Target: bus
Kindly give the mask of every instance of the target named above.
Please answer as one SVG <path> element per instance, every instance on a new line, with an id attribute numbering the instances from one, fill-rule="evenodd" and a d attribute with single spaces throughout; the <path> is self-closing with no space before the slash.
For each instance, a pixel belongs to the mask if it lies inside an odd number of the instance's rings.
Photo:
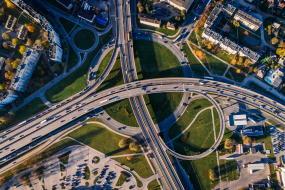
<path id="1" fill-rule="evenodd" d="M 132 40 L 131 39 L 131 33 L 129 31 L 127 34 L 128 41 Z"/>
<path id="2" fill-rule="evenodd" d="M 17 125 L 19 126 L 27 122 L 26 120 L 22 122 Z"/>
<path id="3" fill-rule="evenodd" d="M 213 80 L 215 78 L 211 77 L 204 76 L 205 79 L 209 79 Z"/>

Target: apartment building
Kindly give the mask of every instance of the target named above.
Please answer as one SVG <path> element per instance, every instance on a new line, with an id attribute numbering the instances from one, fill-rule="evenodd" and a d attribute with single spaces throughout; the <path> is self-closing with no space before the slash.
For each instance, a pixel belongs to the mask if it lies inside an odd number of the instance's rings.
<path id="1" fill-rule="evenodd" d="M 219 3 L 218 2 L 210 14 L 206 21 L 204 25 L 204 28 L 212 27 L 216 21 L 223 9 L 223 5 Z"/>
<path id="2" fill-rule="evenodd" d="M 1 95 L 0 93 L 0 109 L 1 109 L 8 104 L 12 103 L 13 102 L 19 97 L 18 93 L 12 90 L 8 90 L 4 91 Z"/>
<path id="3" fill-rule="evenodd" d="M 16 23 L 17 20 L 18 19 L 13 16 L 11 15 L 10 14 L 6 22 L 5 27 L 5 28 L 9 30 L 13 30 L 14 27 Z"/>
<path id="4" fill-rule="evenodd" d="M 55 43 L 53 44 L 52 44 L 50 49 L 49 52 L 49 58 L 54 61 L 58 63 L 62 63 L 62 59 L 63 51 L 61 47 Z"/>
<path id="5" fill-rule="evenodd" d="M 161 19 L 158 19 L 153 17 L 147 16 L 149 15 L 140 14 L 140 23 L 146 25 L 155 27 L 159 28 L 161 23 Z"/>
<path id="6" fill-rule="evenodd" d="M 221 35 L 214 31 L 208 28 L 206 28 L 202 34 L 202 37 L 207 40 L 208 40 L 213 43 L 216 44 L 222 43 L 221 42 L 223 38 Z"/>
<path id="7" fill-rule="evenodd" d="M 241 24 L 249 28 L 254 31 L 257 31 L 260 27 L 262 23 L 262 21 L 260 21 L 260 20 L 256 18 L 251 15 L 248 14 L 241 10 L 238 10 L 236 14 L 234 15 L 234 19 L 238 21 L 240 21 Z"/>
<path id="8" fill-rule="evenodd" d="M 239 52 L 241 49 L 241 47 L 237 44 L 226 38 L 227 39 L 223 39 L 220 45 L 221 48 L 226 51 L 230 53 L 231 54 L 235 54 L 239 53 Z"/>
<path id="9" fill-rule="evenodd" d="M 33 73 L 38 61 L 40 57 L 40 54 L 36 51 L 32 49 L 28 48 L 27 48 L 18 67 L 14 76 L 12 80 L 9 88 L 13 90 L 24 92 Z"/>

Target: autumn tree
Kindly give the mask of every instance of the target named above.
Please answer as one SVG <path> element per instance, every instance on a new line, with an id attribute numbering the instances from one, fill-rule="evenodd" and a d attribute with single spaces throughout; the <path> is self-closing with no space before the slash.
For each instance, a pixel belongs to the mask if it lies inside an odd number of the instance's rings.
<path id="1" fill-rule="evenodd" d="M 201 50 L 198 50 L 194 51 L 194 52 L 199 59 L 202 60 L 206 58 L 206 54 L 202 51 Z"/>
<path id="2" fill-rule="evenodd" d="M 33 171 L 34 175 L 37 177 L 41 177 L 43 173 L 44 167 L 45 166 L 40 166 L 42 167 L 39 167 Z"/>
<path id="3" fill-rule="evenodd" d="M 124 147 L 128 146 L 129 142 L 128 144 L 128 139 L 122 139 L 118 142 L 120 143 L 118 144 L 120 148 L 124 148 Z"/>
<path id="4" fill-rule="evenodd" d="M 226 139 L 226 140 L 224 144 L 224 148 L 227 149 L 231 149 L 236 145 L 236 141 L 233 139 L 230 138 Z"/>
<path id="5" fill-rule="evenodd" d="M 31 25 L 30 24 L 27 28 L 29 32 L 33 33 L 35 31 L 35 27 Z"/>
<path id="6" fill-rule="evenodd" d="M 142 7 L 139 7 L 139 11 L 141 14 L 144 10 L 144 7 L 140 6 Z"/>
<path id="7" fill-rule="evenodd" d="M 277 53 L 280 57 L 284 57 L 285 55 L 285 48 L 277 48 L 276 55 Z"/>
<path id="8" fill-rule="evenodd" d="M 5 88 L 4 84 L 0 84 L 0 90 L 4 90 Z"/>
<path id="9" fill-rule="evenodd" d="M 0 186 L 1 186 L 5 185 L 3 184 L 6 183 L 7 179 L 8 180 L 6 176 L 1 176 L 0 179 Z"/>
<path id="10" fill-rule="evenodd" d="M 272 26 L 273 25 L 268 25 L 267 28 L 268 35 L 270 35 L 271 34 Z"/>
<path id="11" fill-rule="evenodd" d="M 140 7 L 142 7 L 142 5 L 139 1 L 137 4 L 138 9 Z"/>
<path id="12" fill-rule="evenodd" d="M 20 46 L 19 52 L 23 55 L 24 54 L 26 50 L 26 46 L 22 45 L 23 46 Z"/>
<path id="13" fill-rule="evenodd" d="M 213 171 L 215 170 L 209 169 L 209 177 L 211 181 L 213 181 L 217 180 L 218 177 L 217 176 L 216 172 Z"/>
<path id="14" fill-rule="evenodd" d="M 8 65 L 12 65 L 10 64 L 14 61 L 12 59 L 8 58 L 5 60 L 5 64 Z"/>
<path id="15" fill-rule="evenodd" d="M 256 66 L 253 71 L 253 72 L 257 72 L 258 70 Z"/>
<path id="16" fill-rule="evenodd" d="M 5 0 L 6 3 L 8 8 L 14 9 L 16 6 L 9 0 Z"/>
<path id="17" fill-rule="evenodd" d="M 233 20 L 233 24 L 235 27 L 239 27 L 240 25 L 240 24 L 237 20 Z"/>
<path id="18" fill-rule="evenodd" d="M 11 36 L 6 32 L 5 31 L 2 35 L 2 38 L 6 40 L 10 40 L 11 38 Z"/>
<path id="19" fill-rule="evenodd" d="M 243 57 L 239 57 L 238 64 L 239 65 L 243 65 Z"/>
<path id="20" fill-rule="evenodd" d="M 6 49 L 10 49 L 10 47 L 8 43 L 9 42 L 3 42 L 2 46 Z"/>
<path id="21" fill-rule="evenodd" d="M 200 29 L 197 25 L 194 30 L 196 34 L 197 33 L 198 33 Z"/>
<path id="22" fill-rule="evenodd" d="M 274 45 L 278 43 L 279 41 L 277 37 L 275 37 L 271 39 L 271 43 Z"/>
<path id="23" fill-rule="evenodd" d="M 236 71 L 237 74 L 241 73 L 241 71 L 242 70 L 238 69 Z"/>
<path id="24" fill-rule="evenodd" d="M 278 45 L 279 48 L 285 48 L 285 44 L 283 40 L 281 38 Z"/>
<path id="25" fill-rule="evenodd" d="M 253 141 L 254 140 L 250 137 L 246 135 L 242 137 L 243 143 L 243 144 L 248 145 L 250 145 Z"/>
<path id="26" fill-rule="evenodd" d="M 21 61 L 22 60 L 17 58 L 13 63 L 12 61 L 12 65 L 14 69 L 18 69 L 17 68 L 19 65 Z"/>
<path id="27" fill-rule="evenodd" d="M 49 49 L 51 45 L 50 44 L 48 41 L 42 41 L 41 43 L 42 47 L 45 47 L 43 48 Z"/>
<path id="28" fill-rule="evenodd" d="M 236 59 L 232 59 L 231 63 L 232 65 L 236 65 L 237 61 Z"/>
<path id="29" fill-rule="evenodd" d="M 41 44 L 41 40 L 39 39 L 37 40 L 36 40 L 34 44 L 40 46 Z"/>
<path id="30" fill-rule="evenodd" d="M 4 11 L 0 10 L 0 16 L 4 15 Z"/>
<path id="31" fill-rule="evenodd" d="M 178 21 L 182 20 L 181 19 L 181 17 L 179 16 L 175 16 L 175 20 Z"/>
<path id="32" fill-rule="evenodd" d="M 29 38 L 28 37 L 26 44 L 28 46 L 32 46 L 33 45 L 33 41 Z"/>
<path id="33" fill-rule="evenodd" d="M 16 46 L 19 44 L 19 40 L 16 38 L 15 37 L 12 41 L 12 43 L 15 47 Z"/>
<path id="34" fill-rule="evenodd" d="M 140 148 L 138 144 L 134 142 L 131 142 L 129 145 L 129 149 L 133 151 L 139 151 Z"/>

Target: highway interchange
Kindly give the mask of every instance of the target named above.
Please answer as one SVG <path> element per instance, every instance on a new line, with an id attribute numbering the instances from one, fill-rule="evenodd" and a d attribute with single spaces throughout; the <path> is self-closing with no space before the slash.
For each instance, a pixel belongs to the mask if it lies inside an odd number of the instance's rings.
<path id="1" fill-rule="evenodd" d="M 128 98 L 130 102 L 139 125 L 146 140 L 153 152 L 156 159 L 159 170 L 157 171 L 162 178 L 162 185 L 171 189 L 191 189 L 191 186 L 186 187 L 182 178 L 177 169 L 177 173 L 167 155 L 166 151 L 176 158 L 188 160 L 200 159 L 214 151 L 221 141 L 224 131 L 224 116 L 219 106 L 207 93 L 215 94 L 245 102 L 265 111 L 271 113 L 277 109 L 278 113 L 275 117 L 285 121 L 285 108 L 282 103 L 260 94 L 256 93 L 249 89 L 223 82 L 189 77 L 196 77 L 192 72 L 187 59 L 183 55 L 181 51 L 181 43 L 179 48 L 170 40 L 161 38 L 156 34 L 148 34 L 138 31 L 135 21 L 135 12 L 136 6 L 133 0 L 129 5 L 123 0 L 123 4 L 118 0 L 115 1 L 116 15 L 112 22 L 116 29 L 116 37 L 114 42 L 114 52 L 109 64 L 99 79 L 95 82 L 95 65 L 91 65 L 88 78 L 88 88 L 69 99 L 62 102 L 51 108 L 28 119 L 27 122 L 19 126 L 14 126 L 7 130 L 1 132 L 0 137 L 6 136 L 0 141 L 0 157 L 2 161 L 10 155 L 21 152 L 22 148 L 30 144 L 34 138 L 40 138 L 63 126 L 77 118 L 105 105 Z M 181 102 L 186 100 L 189 92 L 194 92 L 203 95 L 211 101 L 218 111 L 221 123 L 220 132 L 218 139 L 210 149 L 199 155 L 191 156 L 180 155 L 165 145 L 161 138 L 156 136 L 160 131 L 155 126 L 151 118 L 147 109 L 142 95 L 163 92 L 185 92 Z M 126 40 L 126 32 L 131 31 L 134 27 L 133 39 L 138 39 L 151 40 L 162 44 L 173 52 L 181 64 L 185 78 L 168 78 L 154 79 L 138 81 L 133 52 L 133 42 Z M 118 86 L 97 93 L 93 91 L 105 80 L 112 68 L 119 52 L 120 54 L 124 80 L 126 84 Z M 194 27 L 193 21 L 196 16 L 190 16 L 181 30 L 186 34 L 190 33 Z M 98 60 L 102 60 L 101 55 L 105 55 L 103 48 L 97 55 Z M 182 35 L 180 38 L 181 42 L 189 35 Z M 112 48 L 113 44 L 110 42 L 109 46 L 104 47 Z M 186 109 L 182 106 L 176 109 Z M 131 6 L 133 7 L 131 13 Z M 40 123 L 45 120 L 46 122 Z"/>

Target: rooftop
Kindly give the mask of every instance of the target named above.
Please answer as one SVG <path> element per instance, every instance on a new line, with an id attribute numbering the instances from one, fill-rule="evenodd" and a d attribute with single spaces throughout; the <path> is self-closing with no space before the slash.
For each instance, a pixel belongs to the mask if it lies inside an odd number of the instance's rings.
<path id="1" fill-rule="evenodd" d="M 95 15 L 93 11 L 83 10 L 85 9 L 80 9 L 78 12 L 78 16 L 79 16 L 91 22 L 93 22 L 93 21 L 95 17 Z"/>
<path id="2" fill-rule="evenodd" d="M 168 0 L 175 4 L 186 9 L 188 9 L 190 7 L 194 0 Z"/>
<path id="3" fill-rule="evenodd" d="M 208 28 L 207 27 L 204 31 L 204 33 L 208 36 L 212 37 L 214 39 L 220 41 L 218 40 L 222 40 L 223 37 L 221 37 L 223 36 L 214 31 Z"/>
<path id="4" fill-rule="evenodd" d="M 223 38 L 222 44 L 224 44 L 226 46 L 231 48 L 231 49 L 239 52 L 241 48 L 239 45 L 230 40 L 226 38 L 224 40 Z"/>
<path id="5" fill-rule="evenodd" d="M 20 30 L 17 37 L 20 39 L 23 39 L 24 40 L 28 32 L 28 30 L 23 24 L 20 28 Z"/>
<path id="6" fill-rule="evenodd" d="M 156 24 L 160 24 L 161 20 L 156 18 L 152 17 L 142 14 L 140 14 L 141 16 L 140 17 L 140 21 L 148 22 L 151 23 Z"/>
<path id="7" fill-rule="evenodd" d="M 241 47 L 241 52 L 250 58 L 251 60 L 258 61 L 258 60 L 260 57 L 261 56 L 257 53 L 245 47 L 243 47 L 242 49 Z"/>
<path id="8" fill-rule="evenodd" d="M 5 28 L 10 29 L 12 29 L 13 28 L 15 24 L 17 19 L 13 16 L 11 15 L 9 15 L 9 16 L 6 23 Z"/>
<path id="9" fill-rule="evenodd" d="M 167 22 L 167 28 L 170 28 L 175 29 L 175 25 L 177 24 L 171 22 Z"/>
<path id="10" fill-rule="evenodd" d="M 223 7 L 223 10 L 231 14 L 231 15 L 235 12 L 236 8 L 230 4 L 227 4 L 227 5 Z"/>
<path id="11" fill-rule="evenodd" d="M 256 18 L 251 15 L 248 14 L 241 10 L 238 10 L 234 17 L 239 17 L 247 21 L 252 24 L 256 25 L 256 26 L 260 27 L 261 23 L 262 25 L 262 21 L 260 21 L 260 20 Z"/>
<path id="12" fill-rule="evenodd" d="M 211 27 L 214 23 L 215 21 L 218 17 L 223 8 L 223 5 L 219 3 L 218 2 L 210 14 L 206 21 L 206 25 L 209 27 Z"/>

